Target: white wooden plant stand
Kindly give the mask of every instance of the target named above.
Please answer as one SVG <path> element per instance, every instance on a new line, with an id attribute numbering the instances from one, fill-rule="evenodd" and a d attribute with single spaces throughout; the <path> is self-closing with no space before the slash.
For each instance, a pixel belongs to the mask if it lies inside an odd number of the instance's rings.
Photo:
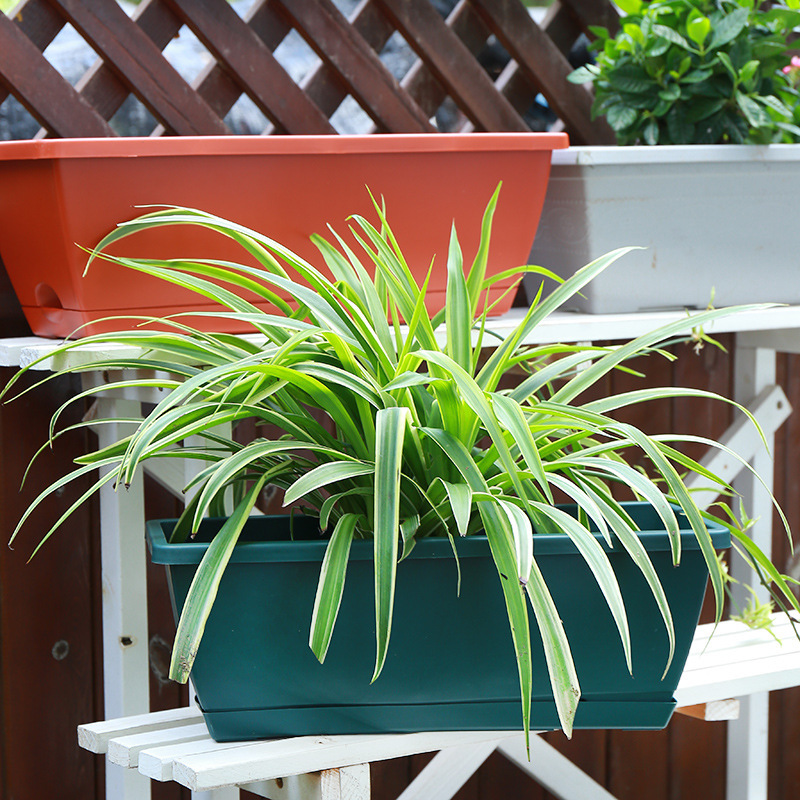
<path id="1" fill-rule="evenodd" d="M 448 796 L 439 792 L 439 775 L 464 775 L 462 783 L 497 746 L 560 798 L 611 798 L 542 740 L 532 738 L 532 761 L 527 763 L 517 735 L 453 734 L 327 738 L 323 747 L 313 739 L 211 748 L 206 754 L 184 755 L 186 764 L 209 761 L 219 763 L 255 754 L 265 760 L 263 773 L 222 773 L 226 779 L 196 784 L 196 788 L 286 778 L 292 773 L 311 776 L 268 786 L 274 798 L 301 798 L 301 788 L 311 786 L 312 796 L 362 798 L 368 790 L 363 763 L 408 753 L 442 750 L 419 780 L 436 782 L 437 792 L 408 789 L 402 799 Z M 101 492 L 105 714 L 113 732 L 119 718 L 146 715 L 149 721 L 161 719 L 148 713 L 149 706 L 144 526 L 144 501 L 140 480 L 126 492 L 115 492 L 109 486 Z M 779 307 L 729 316 L 706 326 L 707 333 L 737 332 L 734 399 L 748 407 L 759 421 L 771 446 L 775 431 L 792 411 L 784 394 L 775 383 L 775 352 L 800 353 L 800 307 Z M 761 679 L 742 685 L 741 719 L 729 727 L 728 800 L 765 800 L 767 781 L 768 694 L 771 689 L 800 684 L 800 672 L 789 670 L 788 682 L 775 684 Z M 687 334 L 692 328 L 691 318 L 682 312 L 655 312 L 618 315 L 555 314 L 533 332 L 529 342 L 627 340 L 675 319 L 685 318 Z M 768 491 L 744 471 L 735 484 L 756 524 L 752 534 L 764 553 L 770 553 L 772 508 Z M 86 384 L 109 386 L 97 403 L 104 404 L 99 416 L 138 417 L 141 403 L 159 398 L 113 388 L 119 377 L 97 371 L 85 373 Z M 753 427 L 737 421 L 722 440 L 751 462 L 771 487 L 772 463 Z M 106 783 L 109 800 L 147 800 L 151 781 L 139 770 L 108 767 Z M 34 338 L 0 340 L 0 366 L 22 366 L 51 353 L 57 342 Z M 36 368 L 43 370 L 62 370 L 77 361 L 89 365 L 104 353 L 88 346 L 71 351 L 59 364 L 48 358 Z M 157 480 L 179 494 L 189 476 L 157 465 L 152 471 Z M 735 478 L 740 464 L 716 452 L 707 461 L 717 473 Z M 501 335 L 513 329 L 523 310 L 514 309 L 491 326 Z M 118 438 L 117 425 L 103 425 L 97 430 L 101 445 Z M 98 734 L 110 743 L 111 758 L 127 734 L 123 728 L 120 737 Z M 171 761 L 174 777 L 180 776 L 184 761 Z M 320 752 L 342 754 L 331 760 L 316 759 Z M 711 680 L 724 685 L 725 669 Z M 743 578 L 742 565 L 733 564 L 734 574 Z M 205 735 L 201 728 L 193 728 L 200 742 Z M 726 689 L 718 700 L 737 694 Z M 175 747 L 194 749 L 198 744 L 182 744 Z M 193 711 L 179 711 L 191 720 Z M 729 663 L 741 663 L 737 653 Z"/>
<path id="2" fill-rule="evenodd" d="M 402 794 L 399 800 L 449 800 L 496 748 L 561 800 L 611 800 L 612 796 L 538 736 L 531 736 L 531 757 L 528 761 L 524 738 L 520 732 L 462 732 L 336 736 L 313 736 L 245 743 L 217 743 L 212 740 L 197 709 L 176 709 L 79 726 L 78 743 L 91 752 L 107 754 L 109 761 L 157 781 L 173 780 L 197 792 L 227 790 L 245 789 L 272 800 L 369 800 L 369 762 L 436 750 L 438 754 Z M 676 697 L 682 711 L 709 720 L 736 719 L 740 702 L 733 698 L 800 684 L 800 641 L 788 619 L 776 614 L 772 633 L 749 629 L 739 622 L 723 621 L 711 638 L 713 624 L 699 626 Z"/>

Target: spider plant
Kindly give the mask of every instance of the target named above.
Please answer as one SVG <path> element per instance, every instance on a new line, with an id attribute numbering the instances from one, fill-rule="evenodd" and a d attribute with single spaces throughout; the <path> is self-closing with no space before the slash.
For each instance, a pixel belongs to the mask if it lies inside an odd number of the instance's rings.
<path id="1" fill-rule="evenodd" d="M 264 235 L 202 211 L 183 208 L 158 209 L 122 225 L 100 242 L 89 260 L 106 259 L 187 288 L 221 305 L 210 317 L 234 317 L 253 326 L 253 335 L 203 333 L 176 316 L 150 326 L 63 343 L 60 354 L 98 342 L 106 356 L 72 370 L 129 370 L 121 385 L 165 389 L 164 397 L 128 437 L 79 459 L 77 467 L 41 493 L 24 515 L 13 536 L 37 506 L 65 484 L 100 469 L 100 476 L 74 505 L 83 502 L 105 485 L 128 486 L 141 466 L 153 458 L 196 459 L 202 466 L 186 489 L 190 498 L 172 536 L 179 541 L 191 536 L 207 513 L 218 513 L 226 493 L 233 495 L 232 510 L 198 569 L 178 627 L 171 667 L 172 678 L 186 682 L 219 582 L 245 522 L 267 483 L 285 490 L 285 505 L 301 502 L 329 537 L 310 625 L 310 647 L 323 662 L 335 627 L 353 539 L 374 541 L 376 652 L 373 681 L 379 677 L 389 647 L 397 566 L 421 538 L 486 534 L 502 588 L 518 664 L 523 726 L 528 731 L 532 680 L 529 614 L 532 610 L 543 641 L 551 684 L 563 730 L 569 735 L 580 695 L 579 681 L 559 614 L 537 564 L 534 544 L 537 533 L 563 531 L 585 559 L 612 613 L 630 670 L 631 646 L 624 600 L 599 537 L 630 554 L 654 595 L 672 646 L 675 632 L 664 590 L 613 485 L 622 483 L 656 510 L 671 538 L 674 562 L 680 559 L 677 511 L 687 518 L 708 565 L 720 614 L 724 581 L 701 510 L 686 487 L 684 475 L 695 473 L 730 494 L 731 486 L 679 451 L 680 436 L 650 436 L 612 416 L 618 409 L 650 400 L 681 396 L 718 397 L 707 392 L 677 388 L 645 389 L 583 402 L 583 391 L 636 355 L 659 352 L 658 343 L 725 314 L 711 309 L 614 347 L 529 344 L 535 327 L 626 251 L 618 250 L 594 261 L 546 295 L 541 288 L 513 334 L 500 338 L 487 317 L 485 268 L 497 191 L 485 210 L 479 248 L 467 270 L 454 226 L 446 259 L 447 301 L 444 309 L 431 314 L 425 306 L 427 281 L 417 286 L 379 203 L 375 203 L 377 226 L 359 215 L 350 218 L 355 245 L 334 234 L 337 246 L 315 235 L 325 272 Z M 195 226 L 233 239 L 258 265 L 196 260 L 155 260 L 109 255 L 107 247 L 139 231 L 173 225 Z M 283 430 L 281 437 L 240 443 L 220 433 L 221 426 L 252 418 Z M 743 549 L 791 603 L 795 602 L 784 580 L 745 534 L 728 523 Z M 525 370 L 525 377 L 514 389 L 500 389 L 501 379 L 511 370 Z M 647 472 L 629 466 L 623 456 L 637 450 L 650 465 Z M 578 505 L 577 515 L 557 507 L 557 496 Z M 41 541 L 40 548 L 75 507 L 71 507 Z M 85 401 L 101 390 L 90 387 L 75 399 Z M 545 279 L 555 277 L 543 268 L 525 267 Z M 57 436 L 58 411 L 52 422 L 51 439 Z M 255 301 L 268 301 L 273 310 L 258 308 Z"/>

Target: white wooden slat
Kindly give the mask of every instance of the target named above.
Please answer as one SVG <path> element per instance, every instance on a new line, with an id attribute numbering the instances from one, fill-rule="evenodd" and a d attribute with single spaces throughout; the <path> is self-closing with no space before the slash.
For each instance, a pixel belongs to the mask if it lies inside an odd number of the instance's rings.
<path id="1" fill-rule="evenodd" d="M 497 747 L 498 742 L 493 740 L 443 749 L 433 758 L 399 797 L 398 800 L 429 800 L 434 797 L 438 800 L 450 800 L 470 778 Z"/>
<path id="2" fill-rule="evenodd" d="M 800 666 L 796 657 L 775 659 L 775 664 L 765 660 L 759 672 L 755 674 L 751 665 L 730 664 L 721 675 L 719 669 L 692 673 L 679 686 L 675 693 L 675 698 L 681 706 L 733 697 L 744 697 L 761 692 L 768 692 L 800 685 Z M 717 672 L 716 679 L 713 672 Z"/>
<path id="3" fill-rule="evenodd" d="M 800 642 L 794 636 L 774 639 L 767 630 L 744 630 L 737 637 L 728 636 L 722 646 L 691 652 L 686 662 L 686 672 L 698 669 L 705 669 L 716 666 L 724 666 L 733 661 L 757 661 L 775 656 L 797 656 L 800 652 Z"/>
<path id="4" fill-rule="evenodd" d="M 723 700 L 718 700 L 687 706 L 678 704 L 675 712 L 706 721 L 725 721 L 737 719 L 740 713 L 740 700 L 728 698 Z"/>
<path id="5" fill-rule="evenodd" d="M 751 667 L 755 673 L 761 670 L 759 662 L 774 659 L 794 659 L 800 664 L 800 643 L 788 641 L 784 643 L 770 639 L 766 641 L 762 639 L 742 637 L 738 646 L 712 650 L 705 652 L 690 654 L 684 674 L 693 672 L 718 668 L 723 670 L 733 663 L 737 666 Z"/>
<path id="6" fill-rule="evenodd" d="M 684 312 L 676 310 L 619 314 L 585 314 L 573 312 L 556 312 L 538 326 L 527 339 L 526 343 L 614 340 L 629 339 L 676 320 L 687 320 L 687 333 L 691 328 L 691 317 Z M 713 334 L 728 332 L 786 332 L 786 337 L 794 329 L 800 328 L 800 305 L 760 309 L 726 316 L 705 326 L 707 332 Z M 62 342 L 29 336 L 26 340 L 15 339 L 0 341 L 0 365 L 10 366 L 30 364 L 37 358 L 53 351 Z M 113 349 L 109 346 L 87 345 L 60 356 L 58 364 L 51 364 L 49 360 L 35 366 L 39 370 L 64 369 L 75 366 L 88 364 L 111 353 Z M 491 329 L 501 336 L 506 336 L 514 330 L 526 312 L 525 308 L 514 308 L 501 317 L 490 319 Z M 125 348 L 134 356 L 140 351 L 134 348 Z M 491 346 L 491 336 L 484 339 L 486 346 Z M 437 332 L 437 336 L 445 336 L 442 330 Z M 113 354 L 118 354 L 122 349 L 115 349 Z"/>
<path id="7" fill-rule="evenodd" d="M 505 738 L 517 734 L 510 732 L 426 732 L 418 733 L 374 736 L 362 735 L 327 737 L 303 737 L 250 744 L 223 752 L 217 751 L 175 759 L 173 765 L 173 780 L 193 790 L 204 790 L 232 784 L 248 783 L 291 775 L 400 757 L 480 741 Z"/>
<path id="8" fill-rule="evenodd" d="M 139 754 L 149 747 L 201 741 L 210 738 L 204 721 L 193 725 L 183 725 L 179 727 L 120 736 L 111 739 L 108 748 L 108 758 L 110 762 L 125 767 L 132 768 L 137 767 Z"/>
<path id="9" fill-rule="evenodd" d="M 109 739 L 120 736 L 178 727 L 202 721 L 202 714 L 198 709 L 180 708 L 170 710 L 130 716 L 106 721 L 101 721 L 78 726 L 78 743 L 80 747 L 94 753 L 107 753 Z"/>
<path id="10" fill-rule="evenodd" d="M 144 529 L 144 508 L 143 481 L 140 475 L 127 490 L 123 488 L 116 492 L 109 482 L 100 491 L 100 508 L 103 642 L 104 712 L 106 719 L 145 713 L 149 710 L 149 670 L 145 541 L 142 533 Z M 140 774 L 108 764 L 106 771 L 106 796 L 115 800 L 147 800 L 150 796 L 150 782 Z M 116 417 L 126 418 L 138 413 L 139 404 L 128 401 L 114 401 L 98 399 L 100 414 L 110 419 Z M 124 422 L 102 425 L 96 434 L 101 448 L 129 433 Z"/>
<path id="11" fill-rule="evenodd" d="M 140 773 L 154 780 L 163 781 L 173 780 L 173 765 L 175 761 L 191 755 L 223 751 L 244 746 L 241 742 L 218 743 L 214 741 L 210 736 L 206 739 L 202 739 L 192 742 L 154 746 L 140 751 L 138 758 L 138 769 Z"/>
<path id="12" fill-rule="evenodd" d="M 144 403 L 156 404 L 165 398 L 167 390 L 157 386 L 125 386 L 120 384 L 130 381 L 142 381 L 163 380 L 169 377 L 166 372 L 147 369 L 127 369 L 114 371 L 98 370 L 82 372 L 82 380 L 84 389 L 102 389 L 102 397 L 117 400 L 129 400 Z M 89 364 L 96 358 L 96 351 L 90 351 L 85 354 Z"/>
<path id="13" fill-rule="evenodd" d="M 709 722 L 720 721 L 727 721 L 740 718 L 740 702 L 738 699 L 726 698 L 728 699 L 716 700 L 706 703 L 706 711 L 704 719 Z"/>
<path id="14" fill-rule="evenodd" d="M 271 780 L 245 784 L 238 787 L 270 800 L 321 800 L 322 792 L 322 772 L 310 773 Z"/>
<path id="15" fill-rule="evenodd" d="M 713 623 L 698 626 L 690 650 L 690 664 L 692 658 L 715 652 L 727 652 L 730 657 L 730 651 L 754 642 L 776 641 L 774 637 L 781 641 L 781 646 L 800 647 L 800 620 L 793 611 L 793 623 L 784 612 L 776 612 L 771 615 L 771 629 L 751 629 L 741 621 L 725 620 L 715 627 Z"/>
<path id="16" fill-rule="evenodd" d="M 35 347 L 45 345 L 52 349 L 53 342 L 39 337 L 32 336 L 28 337 L 23 337 L 0 339 L 0 366 L 6 367 L 19 365 L 23 352 Z"/>
<path id="17" fill-rule="evenodd" d="M 759 800 L 767 797 L 769 708 L 768 694 L 751 694 L 743 698 L 740 718 L 728 724 L 727 793 L 728 800 Z M 766 437 L 767 446 L 754 456 L 750 462 L 760 481 L 749 471 L 741 472 L 734 482 L 734 487 L 754 524 L 748 533 L 767 558 L 771 557 L 772 548 L 773 508 L 770 488 L 774 486 L 774 466 L 771 453 L 774 447 L 774 434 Z M 738 338 L 734 358 L 734 400 L 747 405 L 768 386 L 774 385 L 777 380 L 777 363 L 775 351 L 741 346 Z M 760 600 L 769 598 L 766 588 L 760 586 L 752 571 L 738 554 L 733 552 L 729 559 L 731 574 L 740 583 L 730 586 L 734 604 L 744 608 L 750 597 L 744 586 L 751 583 Z"/>
<path id="18" fill-rule="evenodd" d="M 185 500 L 186 496 L 183 491 L 187 482 L 185 466 L 178 458 L 154 458 L 148 460 L 144 466 L 145 471 L 161 486 L 180 500 Z"/>
<path id="19" fill-rule="evenodd" d="M 685 669 L 675 695 L 680 706 L 750 695 L 762 691 L 772 691 L 800 684 L 800 642 L 792 624 L 783 613 L 775 613 L 771 630 L 751 630 L 741 622 L 731 621 L 722 622 L 709 640 L 708 635 L 714 625 L 701 626 L 696 634 Z"/>
<path id="20" fill-rule="evenodd" d="M 518 735 L 500 742 L 497 750 L 518 767 L 529 775 L 559 800 L 615 800 L 610 793 L 539 736 L 532 736 L 530 740 L 530 758 L 528 758 L 524 737 Z"/>

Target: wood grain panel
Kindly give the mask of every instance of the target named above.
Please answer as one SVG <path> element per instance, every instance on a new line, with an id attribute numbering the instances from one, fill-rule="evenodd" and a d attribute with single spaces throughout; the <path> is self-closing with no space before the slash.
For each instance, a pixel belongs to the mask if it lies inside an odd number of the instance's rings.
<path id="1" fill-rule="evenodd" d="M 124 81 L 148 109 L 170 132 L 181 135 L 201 135 L 230 133 L 227 126 L 183 79 L 169 63 L 155 44 L 125 13 L 116 3 L 87 4 L 77 0 L 50 0 Z"/>
<path id="2" fill-rule="evenodd" d="M 524 7 L 516 0 L 473 0 L 486 22 L 522 69 L 538 84 L 553 109 L 564 122 L 575 144 L 613 144 L 615 140 L 611 129 L 604 119 L 591 120 L 591 95 L 584 87 L 569 83 L 566 79 L 572 69 L 566 59 L 554 44 L 532 19 Z"/>
<path id="3" fill-rule="evenodd" d="M 425 113 L 401 87 L 368 44 L 329 0 L 278 0 L 293 21 L 295 27 L 323 60 L 330 64 L 349 88 L 349 92 L 383 132 L 435 132 Z"/>
<path id="4" fill-rule="evenodd" d="M 48 4 L 47 0 L 29 0 L 18 5 L 13 20 L 39 50 L 44 51 L 65 25 L 65 20 Z M 8 88 L 0 84 L 0 105 L 9 96 Z"/>
<path id="5" fill-rule="evenodd" d="M 0 79 L 35 119 L 61 137 L 74 136 L 96 136 L 101 137 L 114 135 L 113 130 L 85 99 L 52 67 L 39 50 L 14 22 L 0 13 Z"/>
<path id="6" fill-rule="evenodd" d="M 426 63 L 431 71 L 446 88 L 448 94 L 479 129 L 490 131 L 525 131 L 529 130 L 520 116 L 507 100 L 495 90 L 491 80 L 469 51 L 426 0 L 380 0 L 383 6 L 408 43 Z"/>
<path id="7" fill-rule="evenodd" d="M 272 53 L 248 26 L 224 0 L 170 0 L 182 13 L 188 26 L 221 63 L 225 65 L 265 115 L 288 133 L 331 134 L 336 133 L 327 118 L 309 99 L 279 64 Z"/>
<path id="8" fill-rule="evenodd" d="M 0 549 L 0 686 L 2 709 L 2 797 L 29 800 L 42 797 L 94 797 L 96 763 L 79 752 L 74 738 L 77 724 L 96 718 L 101 711 L 95 704 L 94 685 L 102 678 L 95 673 L 93 633 L 98 617 L 92 602 L 92 583 L 99 575 L 91 558 L 94 534 L 89 507 L 79 510 L 68 527 L 57 534 L 29 564 L 28 559 L 35 544 L 89 483 L 84 481 L 53 497 L 29 522 L 12 550 L 5 546 Z M 4 455 L 0 469 L 2 535 L 6 541 L 25 508 L 46 485 L 70 469 L 72 458 L 86 448 L 86 434 L 80 432 L 62 437 L 53 450 L 43 453 L 25 489 L 18 491 L 26 463 L 47 438 L 49 419 L 54 410 L 72 394 L 75 379 L 67 377 L 50 382 L 47 391 L 32 392 L 26 399 L 2 406 L 0 413 L 0 446 Z M 79 421 L 81 408 L 68 409 L 64 424 Z M 0 380 L 4 386 L 13 370 L 1 369 Z"/>

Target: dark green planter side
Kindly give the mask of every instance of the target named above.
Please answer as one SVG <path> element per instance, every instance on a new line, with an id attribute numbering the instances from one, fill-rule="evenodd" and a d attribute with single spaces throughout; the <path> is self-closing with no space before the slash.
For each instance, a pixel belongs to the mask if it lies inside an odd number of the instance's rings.
<path id="1" fill-rule="evenodd" d="M 192 679 L 212 737 L 220 741 L 302 735 L 435 730 L 521 730 L 518 674 L 499 578 L 484 537 L 457 540 L 461 572 L 461 594 L 457 596 L 457 571 L 449 541 L 438 539 L 421 540 L 398 568 L 392 639 L 383 673 L 370 685 L 375 656 L 372 542 L 354 541 L 342 604 L 326 661 L 320 666 L 307 644 L 318 573 L 327 542 L 318 536 L 314 520 L 294 520 L 293 541 L 289 541 L 288 517 L 253 517 L 226 571 L 192 671 Z M 572 649 L 582 690 L 575 728 L 657 729 L 666 726 L 674 708 L 673 693 L 682 672 L 697 622 L 709 574 L 690 528 L 682 536 L 683 553 L 679 567 L 673 568 L 667 537 L 656 514 L 645 504 L 630 505 L 667 595 L 674 620 L 677 644 L 673 665 L 662 681 L 669 646 L 663 623 L 644 578 L 624 551 L 607 549 L 625 599 L 632 639 L 633 677 L 628 673 L 616 627 L 592 575 L 566 535 L 536 535 L 534 552 L 561 615 Z M 176 609 L 180 609 L 206 545 L 199 541 L 177 545 L 166 542 L 174 520 L 149 522 L 147 531 L 153 562 L 166 564 Z M 534 681 L 531 729 L 539 730 L 559 728 L 541 644 L 531 612 Z M 726 530 L 709 528 L 716 548 L 730 546 Z M 217 522 L 209 520 L 198 538 L 208 538 Z"/>

